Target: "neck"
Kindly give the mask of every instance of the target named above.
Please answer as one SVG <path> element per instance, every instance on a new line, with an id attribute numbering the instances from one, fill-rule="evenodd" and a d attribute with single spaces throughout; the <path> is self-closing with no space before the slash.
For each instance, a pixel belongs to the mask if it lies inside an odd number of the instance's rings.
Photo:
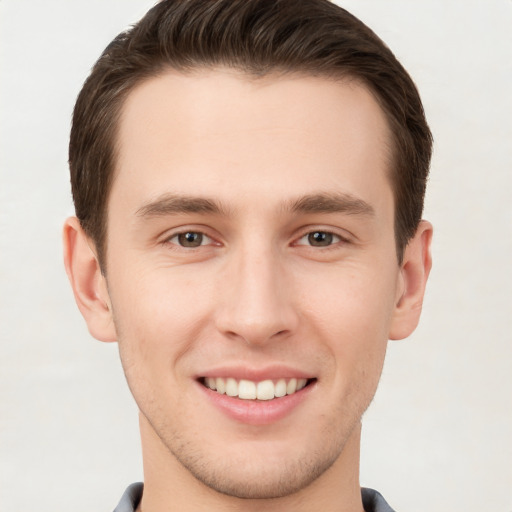
<path id="1" fill-rule="evenodd" d="M 325 512 L 363 512 L 359 482 L 360 424 L 358 424 L 345 443 L 342 453 L 324 473 L 308 486 L 292 494 L 278 498 L 264 499 L 242 499 L 217 492 L 196 479 L 167 449 L 142 414 L 140 418 L 145 480 L 143 498 L 136 512 L 167 512 L 171 511 L 192 512 L 207 510 L 214 512 L 284 512 L 288 511 L 299 512 L 318 510 Z"/>

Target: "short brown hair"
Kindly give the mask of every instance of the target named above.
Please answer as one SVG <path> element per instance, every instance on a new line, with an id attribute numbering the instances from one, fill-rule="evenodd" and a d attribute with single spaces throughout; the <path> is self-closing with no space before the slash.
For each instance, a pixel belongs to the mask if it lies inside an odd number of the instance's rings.
<path id="1" fill-rule="evenodd" d="M 161 0 L 131 29 L 118 35 L 108 46 L 94 66 L 79 95 L 74 110 L 69 151 L 72 191 L 77 216 L 84 230 L 95 242 L 100 263 L 104 263 L 107 228 L 107 204 L 116 162 L 116 139 L 117 125 L 124 100 L 137 84 L 170 68 L 185 72 L 202 67 L 227 66 L 254 76 L 262 76 L 272 72 L 299 72 L 331 78 L 349 77 L 362 82 L 375 96 L 386 115 L 393 138 L 393 155 L 390 178 L 395 200 L 395 235 L 398 258 L 400 262 L 406 244 L 414 234 L 421 219 L 426 184 L 432 149 L 432 139 L 418 92 L 411 78 L 386 45 L 363 23 L 345 10 L 326 0 Z"/>

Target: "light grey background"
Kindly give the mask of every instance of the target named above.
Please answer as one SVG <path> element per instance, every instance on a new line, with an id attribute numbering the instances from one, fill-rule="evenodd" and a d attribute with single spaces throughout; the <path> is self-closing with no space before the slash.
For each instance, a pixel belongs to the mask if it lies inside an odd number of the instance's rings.
<path id="1" fill-rule="evenodd" d="M 425 216 L 435 224 L 434 265 L 421 326 L 408 341 L 391 342 L 380 390 L 364 421 L 361 478 L 363 485 L 379 488 L 398 512 L 512 511 L 512 100 L 512 0 L 349 0 L 339 2 L 372 27 L 392 48 L 419 85 L 436 142 Z M 142 478 L 136 409 L 131 400 L 117 358 L 117 347 L 92 341 L 75 306 L 62 266 L 60 232 L 63 219 L 72 212 L 66 162 L 70 115 L 78 90 L 99 53 L 118 32 L 140 17 L 153 2 L 146 0 L 0 0 L 0 508 L 11 512 L 72 510 L 78 512 L 113 509 L 126 484 Z"/>

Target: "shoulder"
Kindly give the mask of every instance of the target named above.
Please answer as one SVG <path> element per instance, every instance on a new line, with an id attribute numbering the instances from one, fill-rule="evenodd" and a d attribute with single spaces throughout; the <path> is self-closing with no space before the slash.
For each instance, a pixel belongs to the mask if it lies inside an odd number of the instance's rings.
<path id="1" fill-rule="evenodd" d="M 140 482 L 132 484 L 127 488 L 122 497 L 119 503 L 113 512 L 134 512 L 139 503 L 142 496 L 143 488 L 143 483 Z"/>
<path id="2" fill-rule="evenodd" d="M 368 488 L 363 488 L 361 489 L 363 505 L 365 512 L 395 512 L 389 505 L 380 493 L 372 489 Z"/>

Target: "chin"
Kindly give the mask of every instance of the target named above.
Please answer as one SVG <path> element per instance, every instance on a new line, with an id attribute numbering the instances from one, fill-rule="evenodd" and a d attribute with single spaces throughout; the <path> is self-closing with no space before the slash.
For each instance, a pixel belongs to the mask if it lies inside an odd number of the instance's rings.
<path id="1" fill-rule="evenodd" d="M 286 465 L 269 467 L 269 464 L 262 464 L 260 468 L 253 467 L 247 468 L 231 467 L 229 465 L 221 470 L 217 468 L 208 467 L 196 468 L 187 468 L 195 478 L 211 489 L 221 494 L 241 499 L 273 499 L 286 497 L 296 493 L 309 486 L 335 463 L 336 457 L 332 457 L 328 460 L 305 463 L 301 461 L 295 461 Z"/>
<path id="2" fill-rule="evenodd" d="M 190 451 L 191 443 L 174 446 L 170 451 L 190 475 L 210 489 L 221 494 L 241 499 L 273 499 L 286 497 L 296 493 L 309 486 L 320 477 L 336 462 L 344 448 L 344 442 L 332 442 L 323 444 L 315 450 L 308 450 L 302 443 L 302 449 L 275 450 L 269 453 L 268 447 L 257 452 L 250 450 L 231 451 L 222 456 L 204 451 L 198 454 L 196 445 Z"/>

